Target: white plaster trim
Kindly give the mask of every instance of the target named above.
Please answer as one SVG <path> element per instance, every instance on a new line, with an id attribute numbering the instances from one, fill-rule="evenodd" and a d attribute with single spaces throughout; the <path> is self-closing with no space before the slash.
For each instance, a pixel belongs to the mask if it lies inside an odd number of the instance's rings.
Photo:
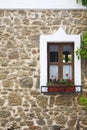
<path id="1" fill-rule="evenodd" d="M 54 0 L 7 0 L 9 1 L 5 0 L 0 0 L 0 8 L 3 9 L 83 9 L 87 8 L 81 5 L 82 4 L 78 4 L 77 5 L 76 0 L 60 0 L 62 1 Z"/>
<path id="2" fill-rule="evenodd" d="M 80 43 L 81 43 L 80 39 L 80 35 L 68 35 L 64 32 L 63 28 L 60 27 L 56 33 L 52 35 L 41 35 L 40 38 L 40 86 L 46 86 L 47 82 L 47 42 L 55 42 L 53 43 L 58 42 L 61 44 L 61 42 L 74 42 L 74 73 L 75 85 L 81 85 L 81 58 L 79 61 L 78 59 L 75 52 L 77 49 L 78 48 L 80 48 Z"/>

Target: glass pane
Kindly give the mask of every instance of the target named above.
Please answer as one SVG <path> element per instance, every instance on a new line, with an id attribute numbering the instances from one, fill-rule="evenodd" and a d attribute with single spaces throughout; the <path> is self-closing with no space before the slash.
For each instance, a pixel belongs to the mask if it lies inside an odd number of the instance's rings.
<path id="1" fill-rule="evenodd" d="M 63 79 L 72 79 L 72 65 L 63 65 Z"/>
<path id="2" fill-rule="evenodd" d="M 50 81 L 56 80 L 57 82 L 58 78 L 58 65 L 50 65 L 50 66 L 49 70 L 50 68 L 49 73 L 50 71 L 49 76 Z"/>
<path id="3" fill-rule="evenodd" d="M 66 62 L 71 63 L 72 61 L 72 46 L 68 45 L 64 46 L 63 47 L 63 62 Z"/>
<path id="4" fill-rule="evenodd" d="M 58 46 L 53 46 L 53 45 L 49 47 L 50 55 L 50 62 L 58 62 Z"/>

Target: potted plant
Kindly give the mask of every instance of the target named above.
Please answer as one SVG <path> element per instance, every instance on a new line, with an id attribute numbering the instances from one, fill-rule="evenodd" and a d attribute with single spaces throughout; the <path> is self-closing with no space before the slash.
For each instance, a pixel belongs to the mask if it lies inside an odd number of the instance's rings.
<path id="1" fill-rule="evenodd" d="M 52 80 L 50 80 L 47 84 L 48 88 L 48 92 L 74 92 L 75 90 L 74 81 L 71 79 L 57 79 L 59 80 L 54 79 Z"/>

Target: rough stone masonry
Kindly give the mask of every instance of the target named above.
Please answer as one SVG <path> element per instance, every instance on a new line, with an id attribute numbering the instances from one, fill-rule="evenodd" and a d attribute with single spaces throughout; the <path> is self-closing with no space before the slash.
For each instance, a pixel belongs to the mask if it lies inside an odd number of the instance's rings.
<path id="1" fill-rule="evenodd" d="M 85 31 L 87 31 L 87 10 L 82 10 L 77 10 L 0 10 L 0 130 L 10 130 L 8 129 L 15 130 L 87 130 L 87 112 L 84 111 L 79 101 L 79 96 L 83 95 L 87 96 L 87 63 L 82 62 L 82 80 L 83 94 L 63 94 L 49 95 L 45 95 L 40 92 L 40 47 L 39 49 L 40 41 L 40 35 L 45 34 L 52 34 L 56 32 L 61 25 L 64 29 L 67 34 L 81 34 Z"/>

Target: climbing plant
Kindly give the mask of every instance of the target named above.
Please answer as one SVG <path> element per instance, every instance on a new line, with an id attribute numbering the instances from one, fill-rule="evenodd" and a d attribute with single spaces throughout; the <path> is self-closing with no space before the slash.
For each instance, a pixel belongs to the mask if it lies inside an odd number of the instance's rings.
<path id="1" fill-rule="evenodd" d="M 85 108 L 83 109 L 87 111 L 87 98 L 83 96 L 80 98 L 80 100 L 81 102 L 84 107 Z"/>
<path id="2" fill-rule="evenodd" d="M 81 2 L 83 6 L 87 6 L 87 0 L 76 0 L 77 3 Z"/>
<path id="3" fill-rule="evenodd" d="M 81 55 L 82 60 L 87 61 L 87 31 L 83 33 L 85 34 L 82 35 L 82 40 L 81 47 L 76 50 L 76 54 L 78 58 L 79 59 Z"/>

